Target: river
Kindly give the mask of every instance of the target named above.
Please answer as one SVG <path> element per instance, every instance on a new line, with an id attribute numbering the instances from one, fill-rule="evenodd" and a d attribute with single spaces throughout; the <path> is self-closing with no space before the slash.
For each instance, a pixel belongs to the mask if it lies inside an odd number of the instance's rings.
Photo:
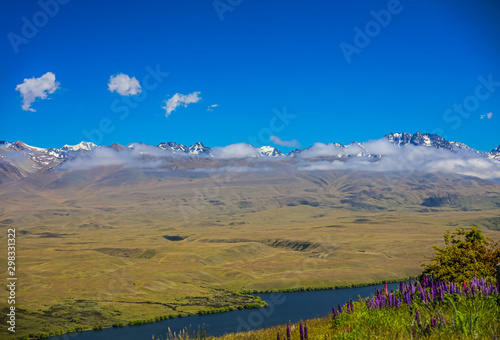
<path id="1" fill-rule="evenodd" d="M 56 340 L 68 339 L 87 340 L 108 340 L 112 339 L 129 340 L 151 339 L 153 335 L 165 340 L 168 328 L 176 332 L 190 326 L 194 329 L 204 325 L 209 335 L 214 336 L 237 332 L 269 327 L 290 322 L 294 323 L 301 320 L 324 316 L 331 313 L 331 306 L 343 305 L 351 299 L 358 301 L 358 294 L 363 298 L 371 296 L 375 289 L 381 289 L 383 285 L 363 287 L 330 290 L 267 294 L 257 294 L 270 305 L 266 308 L 245 310 L 240 310 L 224 313 L 199 316 L 195 315 L 187 317 L 171 319 L 144 325 L 105 329 L 100 331 L 88 331 L 68 334 L 50 338 Z M 399 289 L 399 283 L 388 284 L 388 289 Z"/>

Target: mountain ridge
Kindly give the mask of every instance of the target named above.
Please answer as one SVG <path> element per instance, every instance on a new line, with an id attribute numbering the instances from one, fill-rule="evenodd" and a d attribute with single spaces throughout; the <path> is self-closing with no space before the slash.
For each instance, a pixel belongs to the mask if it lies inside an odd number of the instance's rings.
<path id="1" fill-rule="evenodd" d="M 429 150 L 446 150 L 453 153 L 467 152 L 474 157 L 479 157 L 495 161 L 500 161 L 500 145 L 489 152 L 478 151 L 460 142 L 448 141 L 444 138 L 435 134 L 417 132 L 413 134 L 405 133 L 388 133 L 381 139 L 361 143 L 355 142 L 345 145 L 338 143 L 316 143 L 304 149 L 296 149 L 286 154 L 275 147 L 269 146 L 256 147 L 242 143 L 233 144 L 229 146 L 209 148 L 199 141 L 190 146 L 172 142 L 163 142 L 157 145 L 152 145 L 138 142 L 125 145 L 115 143 L 108 146 L 95 144 L 91 142 L 84 142 L 74 145 L 65 145 L 59 149 L 55 148 L 42 148 L 29 145 L 21 141 L 12 142 L 0 141 L 0 161 L 3 177 L 19 178 L 19 174 L 25 174 L 40 171 L 52 171 L 72 162 L 78 167 L 79 161 L 88 159 L 95 154 L 99 154 L 102 159 L 114 159 L 125 158 L 128 153 L 141 161 L 146 162 L 162 159 L 181 158 L 189 160 L 212 159 L 254 159 L 258 158 L 269 159 L 336 159 L 367 158 L 375 161 L 384 157 L 383 154 L 370 152 L 370 143 L 377 142 L 387 142 L 401 149 L 417 147 L 425 148 Z M 228 147 L 231 147 L 231 152 L 226 152 Z"/>

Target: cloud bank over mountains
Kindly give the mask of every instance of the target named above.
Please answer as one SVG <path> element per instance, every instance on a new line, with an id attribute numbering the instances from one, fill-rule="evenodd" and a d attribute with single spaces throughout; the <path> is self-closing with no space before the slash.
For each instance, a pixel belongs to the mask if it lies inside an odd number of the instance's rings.
<path id="1" fill-rule="evenodd" d="M 436 135 L 415 133 L 417 134 L 389 134 L 383 138 L 362 143 L 354 142 L 348 145 L 337 143 L 317 143 L 305 149 L 297 149 L 285 155 L 276 148 L 266 146 L 258 148 L 242 142 L 222 147 L 209 148 L 198 142 L 190 147 L 172 142 L 162 143 L 157 146 L 140 143 L 125 145 L 114 144 L 109 146 L 101 146 L 83 142 L 74 146 L 65 145 L 62 149 L 44 149 L 29 146 L 21 142 L 12 143 L 0 142 L 0 165 L 5 162 L 26 172 L 43 171 L 87 170 L 99 167 L 115 166 L 166 169 L 173 164 L 180 168 L 185 167 L 190 171 L 197 169 L 213 172 L 237 172 L 283 170 L 312 171 L 350 170 L 409 173 L 413 171 L 451 173 L 473 176 L 485 179 L 500 179 L 500 146 L 490 152 L 483 152 L 475 150 L 462 143 L 450 142 Z"/>

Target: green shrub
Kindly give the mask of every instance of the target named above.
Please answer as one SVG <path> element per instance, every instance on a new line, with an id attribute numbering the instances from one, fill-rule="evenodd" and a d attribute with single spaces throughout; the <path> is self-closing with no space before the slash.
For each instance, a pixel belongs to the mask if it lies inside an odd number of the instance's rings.
<path id="1" fill-rule="evenodd" d="M 452 233 L 448 231 L 444 234 L 445 248 L 434 246 L 435 254 L 428 264 L 423 265 L 424 269 L 423 274 L 432 276 L 436 279 L 443 281 L 450 281 L 463 282 L 475 278 L 484 277 L 488 282 L 492 282 L 496 280 L 496 265 L 500 260 L 500 247 L 498 242 L 494 242 L 490 239 L 483 236 L 480 229 L 473 227 L 469 230 L 459 229 Z"/>

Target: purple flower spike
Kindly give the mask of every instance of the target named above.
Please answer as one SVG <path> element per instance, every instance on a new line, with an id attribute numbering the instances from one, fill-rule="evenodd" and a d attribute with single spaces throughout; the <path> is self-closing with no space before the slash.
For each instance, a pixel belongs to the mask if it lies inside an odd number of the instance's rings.
<path id="1" fill-rule="evenodd" d="M 420 319 L 420 317 L 418 309 L 416 309 L 416 317 L 415 315 L 416 321 L 419 327 L 421 326 Z"/>
<path id="2" fill-rule="evenodd" d="M 303 324 L 301 322 L 300 324 L 300 340 L 303 340 L 304 336 Z"/>
<path id="3" fill-rule="evenodd" d="M 291 326 L 287 325 L 287 340 L 291 340 L 291 334 L 290 327 Z"/>
<path id="4" fill-rule="evenodd" d="M 306 324 L 304 327 L 304 339 L 307 340 L 308 340 L 308 328 Z"/>
<path id="5" fill-rule="evenodd" d="M 277 335 L 277 340 L 280 340 L 280 336 L 278 332 Z"/>

